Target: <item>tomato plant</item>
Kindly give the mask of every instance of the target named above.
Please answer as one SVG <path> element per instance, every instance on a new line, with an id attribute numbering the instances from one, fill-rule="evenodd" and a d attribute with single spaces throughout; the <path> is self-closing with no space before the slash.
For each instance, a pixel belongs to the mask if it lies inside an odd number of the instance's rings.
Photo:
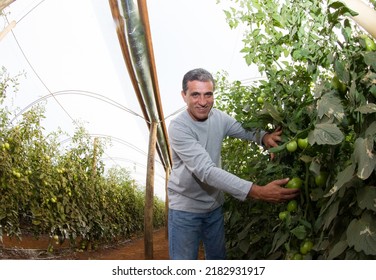
<path id="1" fill-rule="evenodd" d="M 370 229 L 372 233 L 376 228 L 375 217 L 376 209 L 373 202 L 376 197 L 375 153 L 376 125 L 375 119 L 376 89 L 376 53 L 368 41 L 368 50 L 362 31 L 351 19 L 352 11 L 339 1 L 252 1 L 240 0 L 230 9 L 225 12 L 229 25 L 234 28 L 243 22 L 247 25 L 242 52 L 248 65 L 257 65 L 259 71 L 267 78 L 248 86 L 236 81 L 228 84 L 224 79 L 218 79 L 218 89 L 217 106 L 233 115 L 246 128 L 271 131 L 279 126 L 283 130 L 281 145 L 268 151 L 255 145 L 247 145 L 231 139 L 225 141 L 222 155 L 224 168 L 248 180 L 262 184 L 278 178 L 299 177 L 303 180 L 299 200 L 299 206 L 284 223 L 279 219 L 269 219 L 286 210 L 284 206 L 278 205 L 272 206 L 259 203 L 240 205 L 229 197 L 226 201 L 226 209 L 242 216 L 258 214 L 255 218 L 245 221 L 242 227 L 236 214 L 228 214 L 226 221 L 226 230 L 229 240 L 227 245 L 232 258 L 291 258 L 294 252 L 300 252 L 301 243 L 308 238 L 315 244 L 315 250 L 308 251 L 309 259 L 376 259 L 376 243 L 370 234 L 359 234 Z M 287 147 L 290 139 L 305 139 L 309 140 L 307 146 L 290 152 Z M 266 94 L 262 106 L 255 99 L 262 93 Z M 269 160 L 268 153 L 274 153 L 274 160 Z M 325 178 L 319 174 L 324 170 L 328 172 Z M 261 225 L 257 232 L 254 224 Z M 250 241 L 249 235 L 256 237 Z"/>
<path id="2" fill-rule="evenodd" d="M 43 106 L 37 105 L 18 118 L 16 123 L 9 122 L 13 113 L 0 106 L 0 240 L 3 235 L 15 236 L 21 238 L 25 234 L 32 234 L 36 237 L 49 236 L 51 240 L 46 250 L 54 253 L 54 246 L 66 240 L 71 243 L 72 247 L 87 249 L 96 247 L 99 242 L 112 242 L 117 238 L 127 238 L 143 229 L 144 219 L 144 194 L 141 189 L 132 178 L 130 172 L 121 168 L 113 168 L 105 171 L 104 164 L 101 160 L 105 146 L 105 141 L 97 141 L 95 146 L 91 138 L 83 127 L 77 127 L 70 144 L 62 147 L 58 140 L 62 132 L 51 133 L 45 136 L 42 124 L 44 112 Z M 156 228 L 164 225 L 165 219 L 164 214 L 165 204 L 156 197 L 154 203 L 154 224 Z M 0 71 L 0 105 L 7 95 L 7 91 L 16 81 Z"/>

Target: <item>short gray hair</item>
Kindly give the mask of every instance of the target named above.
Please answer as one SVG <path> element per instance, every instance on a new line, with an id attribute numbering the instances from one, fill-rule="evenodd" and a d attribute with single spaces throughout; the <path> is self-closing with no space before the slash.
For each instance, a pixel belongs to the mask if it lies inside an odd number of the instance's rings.
<path id="1" fill-rule="evenodd" d="M 207 71 L 207 70 L 200 68 L 198 68 L 196 69 L 191 70 L 184 75 L 182 83 L 182 88 L 183 92 L 186 92 L 188 88 L 188 85 L 187 85 L 189 81 L 203 81 L 201 82 L 211 81 L 213 85 L 213 92 L 215 88 L 215 82 L 213 77 L 210 72 Z"/>

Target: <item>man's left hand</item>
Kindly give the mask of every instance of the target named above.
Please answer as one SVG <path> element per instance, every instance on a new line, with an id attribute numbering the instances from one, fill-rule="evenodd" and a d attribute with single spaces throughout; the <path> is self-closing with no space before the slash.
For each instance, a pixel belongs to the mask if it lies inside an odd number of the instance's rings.
<path id="1" fill-rule="evenodd" d="M 282 131 L 281 127 L 277 127 L 272 133 L 267 133 L 263 138 L 263 142 L 266 148 L 277 147 L 279 142 L 281 141 L 281 137 Z M 274 154 L 271 153 L 271 159 L 275 158 L 274 157 Z"/>

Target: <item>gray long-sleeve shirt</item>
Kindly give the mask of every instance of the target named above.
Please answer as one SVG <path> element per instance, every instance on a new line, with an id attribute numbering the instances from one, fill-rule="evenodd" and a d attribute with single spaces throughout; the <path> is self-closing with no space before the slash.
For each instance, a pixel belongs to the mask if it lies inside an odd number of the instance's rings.
<path id="1" fill-rule="evenodd" d="M 247 131 L 233 118 L 223 112 L 213 108 L 210 113 L 208 119 L 202 122 L 193 120 L 187 111 L 183 112 L 173 120 L 171 122 L 168 129 L 171 148 L 173 165 L 168 184 L 169 207 L 172 209 L 191 212 L 204 213 L 215 209 L 224 203 L 223 192 L 227 192 L 239 200 L 245 200 L 252 186 L 252 182 L 240 178 L 220 168 L 220 161 L 222 142 L 227 136 L 254 141 L 260 145 L 266 132 Z"/>

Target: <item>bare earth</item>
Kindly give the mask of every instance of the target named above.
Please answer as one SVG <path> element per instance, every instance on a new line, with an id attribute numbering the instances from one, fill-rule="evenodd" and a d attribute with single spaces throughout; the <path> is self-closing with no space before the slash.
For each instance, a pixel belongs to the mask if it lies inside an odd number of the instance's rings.
<path id="1" fill-rule="evenodd" d="M 61 245 L 56 246 L 54 253 L 48 253 L 47 250 L 49 240 L 48 238 L 36 240 L 35 238 L 31 237 L 25 238 L 25 236 L 21 242 L 15 239 L 4 238 L 3 243 L 0 242 L 0 259 L 54 259 L 77 260 L 144 260 L 144 238 L 143 236 L 130 240 L 129 240 L 110 245 L 101 246 L 95 250 L 80 251 L 69 249 L 67 246 Z M 154 232 L 153 239 L 153 260 L 169 260 L 168 249 L 168 243 L 166 229 L 162 228 Z M 203 253 L 201 249 L 199 256 L 199 259 L 203 259 Z"/>

